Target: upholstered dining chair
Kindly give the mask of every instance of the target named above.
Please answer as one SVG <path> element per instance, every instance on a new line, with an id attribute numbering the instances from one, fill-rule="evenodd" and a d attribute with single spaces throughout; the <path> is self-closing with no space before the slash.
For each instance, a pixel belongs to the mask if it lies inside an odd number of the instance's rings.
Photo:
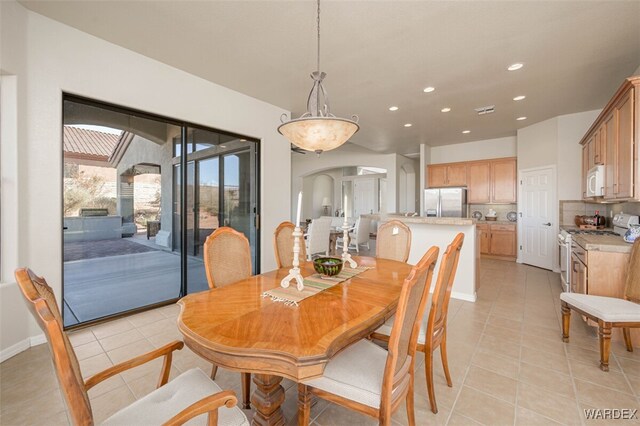
<path id="1" fill-rule="evenodd" d="M 628 267 L 624 295 L 624 299 L 618 298 L 584 294 L 563 292 L 560 296 L 563 321 L 562 322 L 562 336 L 564 343 L 569 341 L 571 309 L 598 323 L 598 330 L 600 353 L 600 369 L 606 372 L 609 371 L 609 359 L 612 328 L 622 328 L 627 351 L 632 352 L 633 350 L 630 328 L 640 328 L 640 238 L 633 244 Z"/>
<path id="2" fill-rule="evenodd" d="M 370 235 L 371 219 L 360 216 L 357 220 L 353 228 L 349 233 L 349 248 L 354 248 L 358 254 L 361 246 L 366 245 L 367 249 L 370 249 Z M 339 237 L 337 241 L 337 246 L 338 248 L 342 247 L 343 242 L 343 238 Z"/>
<path id="3" fill-rule="evenodd" d="M 312 260 L 311 256 L 315 254 L 321 253 L 325 255 L 329 255 L 329 247 L 331 227 L 331 219 L 326 217 L 322 218 L 313 219 L 308 228 L 306 236 L 306 251 L 308 260 Z"/>
<path id="4" fill-rule="evenodd" d="M 376 257 L 386 259 L 394 260 L 402 262 L 407 262 L 410 250 L 412 234 L 408 226 L 400 221 L 396 220 L 392 220 L 379 226 L 376 241 Z"/>
<path id="5" fill-rule="evenodd" d="M 249 425 L 247 419 L 242 411 L 236 406 L 237 400 L 233 391 L 224 391 L 201 370 L 196 368 L 187 371 L 168 383 L 173 352 L 182 349 L 184 342 L 176 341 L 150 352 L 113 366 L 84 380 L 76 354 L 66 334 L 63 330 L 60 312 L 52 289 L 43 278 L 37 276 L 27 268 L 17 269 L 15 275 L 19 286 L 35 319 L 44 332 L 49 344 L 57 377 L 73 424 L 85 426 L 94 425 L 94 420 L 88 390 L 107 379 L 132 368 L 139 366 L 157 358 L 165 357 L 157 388 L 149 394 L 117 412 L 107 419 L 102 425 L 123 425 L 146 424 L 180 425 L 193 419 L 202 424 L 207 424 L 207 420 L 202 418 L 194 419 L 195 416 L 207 415 L 209 425 Z M 46 419 L 39 419 L 41 423 L 46 423 Z"/>
<path id="6" fill-rule="evenodd" d="M 220 227 L 207 237 L 203 247 L 205 268 L 208 284 L 210 288 L 222 287 L 242 280 L 251 276 L 252 272 L 251 251 L 249 242 L 244 234 L 229 227 Z M 241 372 L 243 400 L 243 408 L 250 409 L 250 394 L 251 374 Z M 218 366 L 213 364 L 211 375 L 212 380 L 216 377 Z"/>
<path id="7" fill-rule="evenodd" d="M 338 353 L 327 363 L 322 376 L 299 383 L 298 424 L 303 425 L 309 424 L 310 416 L 311 394 L 348 408 L 378 419 L 381 425 L 391 425 L 391 416 L 405 399 L 409 425 L 415 425 L 414 400 L 414 365 L 417 339 L 420 328 L 420 320 L 423 314 L 439 249 L 433 246 L 412 269 L 403 284 L 396 313 L 396 320 L 389 340 L 388 351 L 368 340 L 361 340 Z"/>
<path id="8" fill-rule="evenodd" d="M 295 226 L 293 223 L 286 221 L 280 224 L 276 229 L 274 233 L 274 249 L 276 261 L 278 268 L 291 268 L 293 263 L 293 253 L 294 239 L 293 234 Z M 306 253 L 305 242 L 301 236 L 299 259 L 302 264 L 306 259 Z"/>
<path id="9" fill-rule="evenodd" d="M 423 317 L 418 340 L 417 350 L 425 353 L 425 370 L 430 406 L 433 413 L 438 413 L 433 378 L 433 353 L 439 346 L 443 368 L 448 387 L 453 387 L 448 365 L 446 345 L 448 308 L 453 284 L 455 278 L 461 250 L 464 240 L 464 234 L 459 233 L 449 245 L 442 256 L 435 287 L 431 299 L 431 306 L 428 314 Z M 383 341 L 389 341 L 395 321 L 395 317 L 372 334 L 372 338 Z"/>

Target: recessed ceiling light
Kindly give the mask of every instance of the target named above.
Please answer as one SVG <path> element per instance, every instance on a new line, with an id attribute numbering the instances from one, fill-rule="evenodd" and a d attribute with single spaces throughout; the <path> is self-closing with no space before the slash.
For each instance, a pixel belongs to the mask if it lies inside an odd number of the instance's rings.
<path id="1" fill-rule="evenodd" d="M 525 120 L 528 118 L 525 116 L 521 116 L 523 117 L 518 117 L 517 120 L 520 121 Z"/>
<path id="2" fill-rule="evenodd" d="M 524 95 L 520 95 L 513 98 L 514 101 L 519 101 L 524 99 L 527 97 Z"/>
<path id="3" fill-rule="evenodd" d="M 404 127 L 410 127 L 413 125 L 411 123 L 408 123 L 404 124 Z"/>
<path id="4" fill-rule="evenodd" d="M 436 89 L 434 87 L 428 86 L 423 89 L 423 92 L 428 93 L 432 92 Z"/>
<path id="5" fill-rule="evenodd" d="M 240 142 L 246 142 L 246 139 L 240 139 Z"/>
<path id="6" fill-rule="evenodd" d="M 388 108 L 390 109 L 388 110 L 393 111 L 397 111 L 399 108 L 396 106 L 392 106 Z"/>
<path id="7" fill-rule="evenodd" d="M 465 134 L 469 134 L 470 132 L 470 130 L 463 130 L 462 133 Z"/>
<path id="8" fill-rule="evenodd" d="M 522 63 L 515 63 L 508 66 L 507 70 L 509 71 L 513 71 L 518 70 L 522 68 L 524 64 Z"/>
<path id="9" fill-rule="evenodd" d="M 220 148 L 226 148 L 226 145 L 219 145 Z"/>
<path id="10" fill-rule="evenodd" d="M 447 113 L 445 112 L 450 112 L 451 110 L 451 108 L 447 107 L 443 108 L 442 107 L 441 112 Z"/>

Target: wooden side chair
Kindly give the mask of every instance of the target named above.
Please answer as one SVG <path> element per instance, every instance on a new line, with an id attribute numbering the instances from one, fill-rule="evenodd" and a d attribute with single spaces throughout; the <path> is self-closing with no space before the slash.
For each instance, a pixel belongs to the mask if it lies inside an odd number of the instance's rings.
<path id="1" fill-rule="evenodd" d="M 408 226 L 400 221 L 396 220 L 392 220 L 379 226 L 377 234 L 376 245 L 376 257 L 404 262 L 408 261 L 412 235 Z"/>
<path id="2" fill-rule="evenodd" d="M 562 325 L 562 338 L 564 342 L 569 342 L 569 334 L 571 309 L 598 323 L 598 330 L 600 353 L 600 369 L 607 372 L 609 368 L 610 341 L 612 328 L 617 327 L 622 328 L 627 351 L 633 352 L 630 328 L 640 328 L 640 238 L 633 245 L 628 268 L 624 295 L 624 299 L 576 293 L 569 293 L 565 292 L 560 295 L 563 320 Z"/>
<path id="3" fill-rule="evenodd" d="M 436 247 L 432 247 L 413 268 L 403 284 L 396 313 L 396 318 L 390 338 L 388 351 L 368 340 L 361 340 L 338 353 L 327 363 L 322 376 L 299 383 L 298 421 L 299 425 L 308 425 L 310 418 L 311 395 L 314 395 L 377 419 L 381 425 L 391 425 L 391 416 L 405 399 L 409 425 L 415 425 L 414 400 L 414 363 L 418 334 L 428 295 L 434 268 L 440 250 Z"/>
<path id="4" fill-rule="evenodd" d="M 199 415 L 208 414 L 208 425 L 215 425 L 219 422 L 224 425 L 249 425 L 247 419 L 242 411 L 236 406 L 237 400 L 233 391 L 224 391 L 201 370 L 196 368 L 187 371 L 168 383 L 173 351 L 182 349 L 184 342 L 176 341 L 155 350 L 108 368 L 84 381 L 75 352 L 66 334 L 63 330 L 61 316 L 53 291 L 43 278 L 37 276 L 28 269 L 24 268 L 16 270 L 15 275 L 19 286 L 28 303 L 28 307 L 45 334 L 50 347 L 54 365 L 64 398 L 74 425 L 90 426 L 94 424 L 93 415 L 88 390 L 106 379 L 157 358 L 164 357 L 164 361 L 158 384 L 157 389 L 111 416 L 102 424 L 107 425 L 161 424 L 166 425 L 181 425 Z M 46 423 L 46 419 L 40 419 L 40 423 Z"/>
<path id="5" fill-rule="evenodd" d="M 291 268 L 293 263 L 293 249 L 294 241 L 293 234 L 295 226 L 293 223 L 286 221 L 280 224 L 276 229 L 274 233 L 274 249 L 276 261 L 278 268 Z M 305 240 L 301 237 L 300 244 L 300 251 L 299 258 L 300 262 L 304 262 L 306 258 Z"/>
<path id="6" fill-rule="evenodd" d="M 206 238 L 203 249 L 205 269 L 209 288 L 222 287 L 250 277 L 252 273 L 252 268 L 250 244 L 244 234 L 229 227 L 220 227 Z M 251 373 L 241 373 L 243 400 L 243 408 L 250 409 L 250 395 Z M 213 364 L 211 378 L 215 379 L 217 372 L 218 366 Z"/>
<path id="7" fill-rule="evenodd" d="M 446 345 L 447 331 L 447 321 L 448 309 L 452 288 L 456 273 L 461 249 L 464 241 L 464 234 L 459 233 L 449 245 L 443 255 L 441 260 L 436 285 L 431 300 L 431 307 L 428 314 L 423 318 L 419 335 L 417 350 L 425 353 L 425 372 L 430 405 L 433 413 L 438 413 L 433 380 L 433 352 L 440 346 L 441 359 L 448 387 L 453 387 L 448 365 Z M 392 328 L 395 324 L 395 317 L 372 334 L 372 338 L 383 341 L 389 341 Z"/>

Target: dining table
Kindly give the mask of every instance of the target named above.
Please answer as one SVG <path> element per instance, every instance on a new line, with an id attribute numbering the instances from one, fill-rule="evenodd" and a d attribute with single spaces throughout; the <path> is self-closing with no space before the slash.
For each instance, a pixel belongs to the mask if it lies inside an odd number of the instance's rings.
<path id="1" fill-rule="evenodd" d="M 286 396 L 281 383 L 284 377 L 298 382 L 322 375 L 325 366 L 336 353 L 370 334 L 395 313 L 404 279 L 408 276 L 412 266 L 401 262 L 370 257 L 356 256 L 357 265 L 371 267 L 349 279 L 294 304 L 286 304 L 264 296 L 264 292 L 279 286 L 281 281 L 289 272 L 288 267 L 259 274 L 226 286 L 188 295 L 179 300 L 181 311 L 178 318 L 178 329 L 183 335 L 185 344 L 195 353 L 214 364 L 235 371 L 252 373 L 255 388 L 251 396 L 251 403 L 255 410 L 251 424 L 264 425 L 281 425 L 285 423 L 281 406 Z M 315 274 L 312 262 L 304 262 L 300 266 L 302 277 Z"/>

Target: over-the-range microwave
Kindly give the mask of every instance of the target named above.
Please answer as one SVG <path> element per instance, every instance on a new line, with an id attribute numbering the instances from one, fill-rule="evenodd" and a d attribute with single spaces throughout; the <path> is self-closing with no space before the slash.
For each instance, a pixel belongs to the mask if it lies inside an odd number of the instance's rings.
<path id="1" fill-rule="evenodd" d="M 597 197 L 604 196 L 604 165 L 597 165 L 589 170 L 587 174 L 586 189 L 586 197 Z"/>

